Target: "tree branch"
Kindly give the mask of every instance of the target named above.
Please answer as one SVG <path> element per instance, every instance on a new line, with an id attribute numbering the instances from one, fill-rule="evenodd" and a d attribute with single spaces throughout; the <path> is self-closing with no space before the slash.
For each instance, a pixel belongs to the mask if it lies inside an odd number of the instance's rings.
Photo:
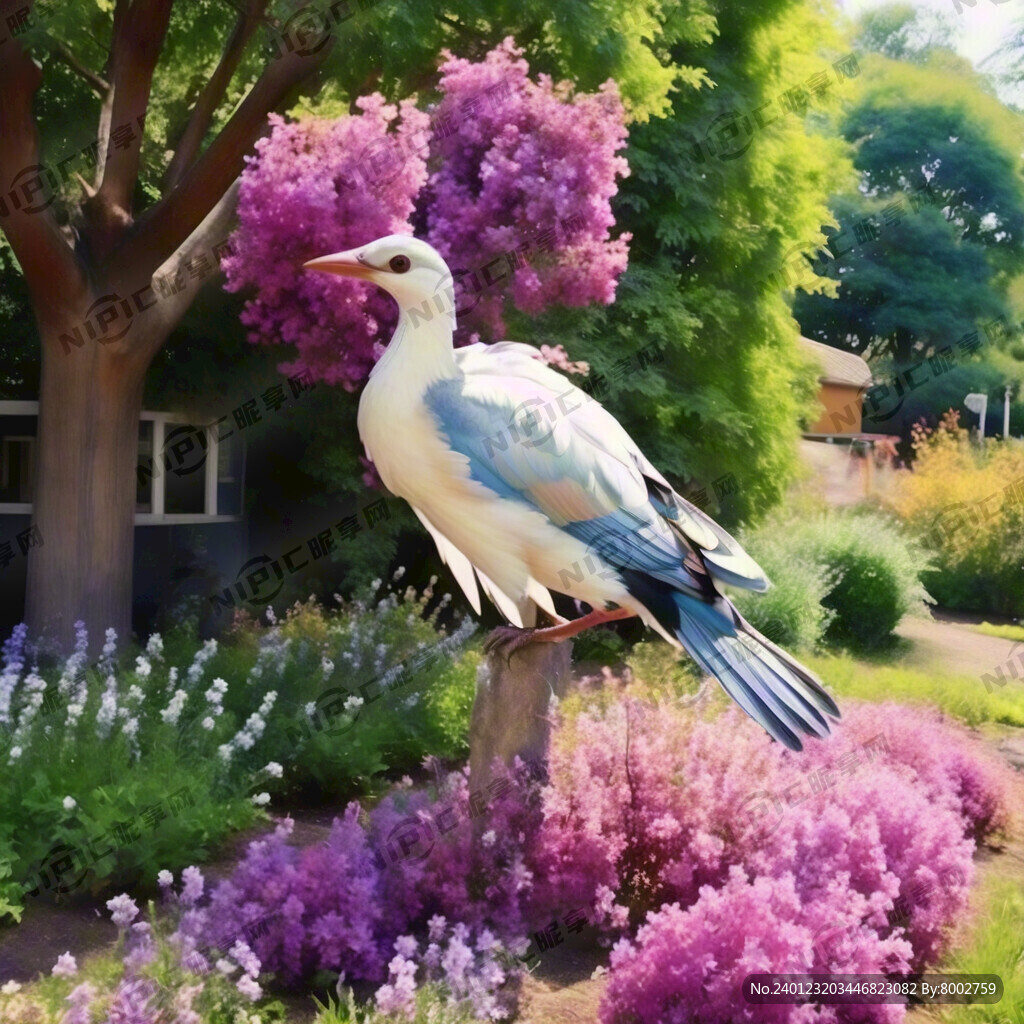
<path id="1" fill-rule="evenodd" d="M 164 187 L 169 191 L 179 183 L 186 170 L 194 161 L 212 121 L 213 117 L 223 98 L 241 59 L 246 46 L 264 15 L 267 0 L 249 0 L 244 11 L 240 13 L 223 51 L 217 67 L 198 98 L 185 128 L 179 140 L 165 176 Z"/>
<path id="2" fill-rule="evenodd" d="M 167 32 L 173 0 L 134 0 L 119 20 L 115 14 L 116 30 L 111 49 L 111 81 L 113 96 L 107 145 L 99 164 L 104 168 L 97 198 L 100 203 L 130 216 L 134 189 L 138 174 L 141 148 L 141 126 L 149 101 L 153 75 Z M 122 127 L 131 128 L 133 136 L 124 146 L 115 145 L 113 135 Z"/>
<path id="3" fill-rule="evenodd" d="M 0 188 L 0 224 L 22 269 L 39 322 L 61 323 L 64 312 L 79 305 L 87 290 L 83 269 L 64 239 L 50 207 L 59 185 L 54 169 L 41 166 L 37 131 L 32 109 L 33 99 L 41 81 L 41 70 L 14 38 L 7 41 L 0 67 Z"/>
<path id="4" fill-rule="evenodd" d="M 152 321 L 147 321 L 144 340 L 136 343 L 145 349 L 140 355 L 147 361 L 153 357 L 193 302 L 204 282 L 202 278 L 195 278 L 185 272 L 186 265 L 194 259 L 205 257 L 210 265 L 217 266 L 216 247 L 227 240 L 236 211 L 240 179 L 236 179 L 227 189 L 213 208 L 177 249 L 153 274 L 153 280 L 157 282 L 155 293 L 159 298 Z M 184 285 L 181 289 L 165 296 L 158 282 L 172 281 Z"/>
<path id="5" fill-rule="evenodd" d="M 83 65 L 70 51 L 64 44 L 56 44 L 51 51 L 53 57 L 63 63 L 82 79 L 103 99 L 110 92 L 111 86 L 106 80 Z"/>
<path id="6" fill-rule="evenodd" d="M 319 69 L 332 47 L 327 45 L 314 54 L 304 55 L 295 51 L 272 61 L 247 95 L 229 121 L 175 188 L 142 217 L 111 260 L 110 273 L 117 276 L 129 267 L 155 259 L 162 260 L 182 243 L 219 200 L 232 182 L 243 170 L 245 157 L 266 127 L 267 114 L 279 107 L 297 85 Z"/>

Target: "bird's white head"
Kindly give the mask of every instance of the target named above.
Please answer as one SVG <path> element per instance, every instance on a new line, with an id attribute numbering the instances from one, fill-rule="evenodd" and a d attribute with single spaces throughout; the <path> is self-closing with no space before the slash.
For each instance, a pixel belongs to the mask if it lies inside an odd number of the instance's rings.
<path id="1" fill-rule="evenodd" d="M 304 268 L 355 278 L 373 283 L 389 292 L 395 298 L 403 313 L 413 309 L 428 310 L 435 306 L 434 314 L 453 311 L 453 277 L 446 263 L 431 245 L 412 236 L 395 234 L 383 237 L 360 247 L 320 257 L 305 263 Z"/>

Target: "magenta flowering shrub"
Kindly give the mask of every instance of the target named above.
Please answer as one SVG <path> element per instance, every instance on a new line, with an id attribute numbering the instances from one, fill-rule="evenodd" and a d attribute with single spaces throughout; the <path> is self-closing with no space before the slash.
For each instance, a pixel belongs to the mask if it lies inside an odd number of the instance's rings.
<path id="1" fill-rule="evenodd" d="M 942 953 L 950 925 L 965 907 L 975 844 L 1007 822 L 1006 770 L 984 757 L 963 731 L 922 710 L 849 704 L 832 738 L 796 754 L 772 743 L 732 708 L 712 721 L 697 721 L 670 707 L 652 711 L 634 703 L 579 717 L 573 735 L 561 734 L 553 755 L 554 792 L 545 792 L 545 817 L 538 860 L 549 857 L 555 871 L 548 883 L 568 885 L 582 898 L 612 889 L 620 900 L 652 911 L 634 943 L 620 943 L 612 960 L 612 978 L 602 1011 L 603 1024 L 660 1019 L 734 1021 L 742 977 L 754 970 L 872 973 L 923 969 Z M 883 1021 L 902 1019 L 900 1007 L 835 1007 L 818 1010 L 790 1007 L 758 1007 L 757 1020 Z M 574 861 L 573 843 L 584 853 Z"/>
<path id="2" fill-rule="evenodd" d="M 444 53 L 440 84 L 442 99 L 435 113 L 435 124 L 451 128 L 433 132 L 430 156 L 439 162 L 423 198 L 428 238 L 453 268 L 464 268 L 470 274 L 460 280 L 464 294 L 459 309 L 473 308 L 474 324 L 486 324 L 494 337 L 503 334 L 502 309 L 505 290 L 519 309 L 534 314 L 555 303 L 573 306 L 613 302 L 617 279 L 626 268 L 629 236 L 609 237 L 614 221 L 609 199 L 617 192 L 617 179 L 630 173 L 625 158 L 618 154 L 627 140 L 624 111 L 615 82 L 608 80 L 596 94 L 574 94 L 569 83 L 556 84 L 545 74 L 532 81 L 521 51 L 510 37 L 476 63 Z M 504 256 L 517 252 L 515 272 Z"/>
<path id="3" fill-rule="evenodd" d="M 603 716 L 585 713 L 576 718 L 571 734 L 559 734 L 550 756 L 551 785 L 543 792 L 543 824 L 529 851 L 538 881 L 533 899 L 539 908 L 561 898 L 578 905 L 599 902 L 601 889 L 611 889 L 632 911 L 635 923 L 666 901 L 694 902 L 701 885 L 723 882 L 729 868 L 753 851 L 757 837 L 743 826 L 745 808 L 757 780 L 772 777 L 779 769 L 779 747 L 766 742 L 760 732 L 739 727 L 739 716 L 704 724 L 668 706 L 655 709 L 628 699 L 611 706 Z"/>
<path id="4" fill-rule="evenodd" d="M 657 708 L 624 700 L 599 713 L 584 713 L 557 736 L 550 758 L 552 785 L 543 792 L 543 823 L 528 853 L 537 882 L 532 897 L 542 905 L 561 892 L 580 902 L 594 902 L 607 887 L 632 908 L 635 923 L 665 902 L 693 903 L 701 886 L 722 884 L 730 867 L 791 856 L 795 833 L 834 813 L 846 813 L 847 826 L 835 825 L 840 834 L 867 827 L 861 805 L 871 800 L 866 791 L 887 786 L 907 796 L 901 803 L 879 809 L 879 828 L 905 829 L 907 840 L 878 835 L 876 853 L 890 868 L 897 849 L 918 850 L 924 863 L 941 846 L 946 853 L 935 862 L 952 879 L 958 863 L 966 885 L 973 840 L 986 838 L 1005 824 L 1008 803 L 1005 770 L 982 754 L 962 730 L 926 712 L 902 707 L 849 704 L 831 738 L 796 754 L 772 743 L 734 709 L 705 722 L 669 705 Z M 874 890 L 893 900 L 928 881 L 909 861 L 899 867 L 903 890 L 874 876 Z M 847 837 L 847 856 L 854 862 L 863 856 Z M 945 890 L 955 900 L 956 884 Z"/>
<path id="5" fill-rule="evenodd" d="M 684 910 L 675 902 L 650 915 L 634 942 L 620 941 L 612 952 L 609 983 L 601 1009 L 601 1024 L 638 1024 L 654 1020 L 664 1024 L 749 1020 L 772 1022 L 829 1024 L 841 1020 L 896 1024 L 903 1018 L 904 1008 L 897 1005 L 816 1008 L 782 1004 L 753 1006 L 744 1002 L 741 989 L 744 978 L 751 973 L 803 973 L 814 954 L 816 933 L 805 918 L 804 901 L 793 876 L 748 879 L 742 868 L 733 867 L 724 886 L 702 888 L 697 902 Z M 882 940 L 872 934 L 855 947 L 857 955 L 844 960 L 850 971 L 862 972 L 904 968 L 909 945 L 902 939 Z"/>
<path id="6" fill-rule="evenodd" d="M 847 747 L 884 735 L 886 744 L 876 744 L 876 754 L 884 763 L 902 768 L 935 801 L 944 801 L 962 817 L 966 833 L 978 841 L 1007 829 L 1011 801 L 1006 768 L 977 744 L 962 725 L 931 709 L 886 703 L 852 705 L 850 714 L 845 716 L 841 735 Z M 803 753 L 808 762 L 824 766 L 830 754 L 827 744 L 813 744 Z"/>
<path id="7" fill-rule="evenodd" d="M 434 792 L 402 785 L 361 819 L 359 804 L 353 803 L 335 820 L 326 843 L 301 849 L 289 843 L 292 821 L 282 822 L 271 836 L 252 842 L 233 875 L 215 888 L 208 905 L 185 912 L 181 926 L 196 950 L 227 950 L 239 935 L 251 935 L 252 949 L 266 970 L 276 973 L 285 984 L 294 984 L 318 970 L 342 971 L 348 980 L 385 981 L 396 940 L 417 930 L 425 933 L 430 920 L 443 919 L 487 935 L 510 948 L 524 946 L 520 895 L 531 879 L 521 851 L 531 813 L 530 787 L 515 777 L 502 780 L 487 797 L 470 794 L 467 774 L 456 772 L 440 780 Z M 473 854 L 473 819 L 483 816 L 485 829 L 480 851 Z"/>
<path id="8" fill-rule="evenodd" d="M 408 99 L 395 106 L 375 94 L 356 100 L 360 114 L 334 121 L 307 119 L 291 124 L 272 114 L 270 135 L 260 140 L 243 173 L 238 208 L 239 226 L 231 238 L 231 253 L 223 262 L 229 291 L 256 288 L 241 317 L 254 343 L 294 345 L 297 358 L 281 367 L 284 373 L 310 372 L 315 378 L 353 390 L 374 364 L 374 343 L 389 335 L 396 321 L 394 302 L 379 289 L 347 279 L 302 270 L 304 260 L 353 247 L 390 233 L 412 233 L 409 221 L 416 195 L 427 179 L 423 137 L 429 118 Z"/>

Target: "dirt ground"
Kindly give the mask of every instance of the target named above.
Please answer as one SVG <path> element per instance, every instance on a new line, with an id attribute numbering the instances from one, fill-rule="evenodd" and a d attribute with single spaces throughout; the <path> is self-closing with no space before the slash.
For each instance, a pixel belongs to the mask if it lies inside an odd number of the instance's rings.
<path id="1" fill-rule="evenodd" d="M 897 634 L 913 644 L 908 663 L 924 668 L 941 668 L 944 672 L 981 678 L 985 673 L 995 675 L 997 667 L 1002 667 L 1006 678 L 1012 678 L 1006 668 L 1011 660 L 1015 662 L 1021 682 L 1024 686 L 1024 668 L 1019 660 L 1024 654 L 1024 642 L 1017 642 L 976 632 L 968 623 L 943 615 L 942 618 L 905 617 L 897 628 Z"/>

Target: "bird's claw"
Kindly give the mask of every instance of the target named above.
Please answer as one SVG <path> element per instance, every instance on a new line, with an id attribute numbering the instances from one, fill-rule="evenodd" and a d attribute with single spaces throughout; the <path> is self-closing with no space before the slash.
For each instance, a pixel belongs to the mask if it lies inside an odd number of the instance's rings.
<path id="1" fill-rule="evenodd" d="M 510 666 L 511 657 L 515 652 L 532 643 L 536 630 L 531 628 L 521 628 L 510 626 L 499 626 L 492 631 L 484 642 L 483 648 L 486 654 L 496 654 L 505 656 L 506 664 Z"/>

